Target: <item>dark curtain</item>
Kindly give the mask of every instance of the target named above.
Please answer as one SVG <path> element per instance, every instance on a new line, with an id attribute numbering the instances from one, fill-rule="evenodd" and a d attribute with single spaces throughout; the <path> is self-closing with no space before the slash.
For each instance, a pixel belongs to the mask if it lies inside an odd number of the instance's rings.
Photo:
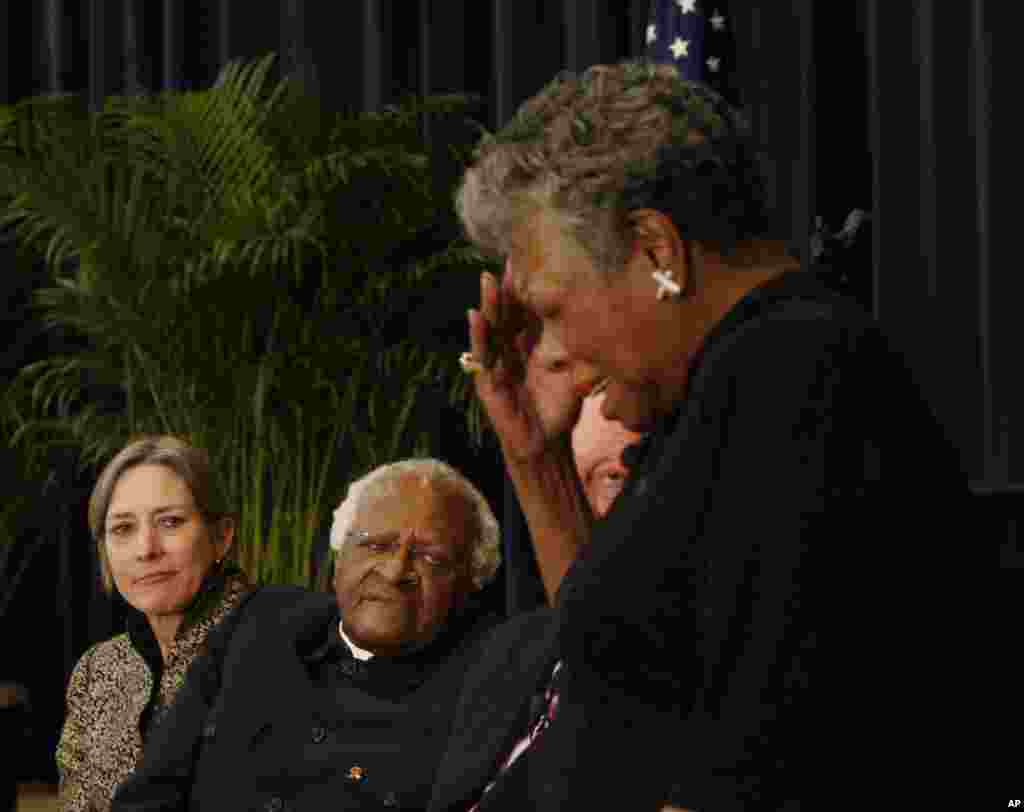
<path id="1" fill-rule="evenodd" d="M 1013 70 L 1007 61 L 1006 38 L 1011 29 L 1005 4 L 979 1 L 959 4 L 920 2 L 897 4 L 868 0 L 862 4 L 868 71 L 868 140 L 872 157 L 874 311 L 910 356 L 935 409 L 962 452 L 978 508 L 978 537 L 987 551 L 990 538 L 997 541 L 1003 568 L 1024 565 L 1017 529 L 1024 472 L 1024 457 L 1012 450 L 1024 440 L 1021 392 L 1014 371 L 1016 283 L 1013 274 L 993 272 L 993 260 L 1008 248 L 1007 210 L 995 211 L 992 204 L 1008 186 L 1009 177 L 999 161 L 1009 154 L 1007 92 Z"/>

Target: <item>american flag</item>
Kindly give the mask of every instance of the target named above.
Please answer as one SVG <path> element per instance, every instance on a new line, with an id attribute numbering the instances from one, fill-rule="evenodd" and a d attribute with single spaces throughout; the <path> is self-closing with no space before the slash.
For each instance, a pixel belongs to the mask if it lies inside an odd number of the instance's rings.
<path id="1" fill-rule="evenodd" d="M 646 37 L 646 57 L 652 61 L 670 63 L 676 66 L 683 78 L 702 81 L 729 97 L 734 95 L 731 91 L 731 78 L 735 61 L 735 50 L 727 4 L 724 0 L 651 0 Z"/>

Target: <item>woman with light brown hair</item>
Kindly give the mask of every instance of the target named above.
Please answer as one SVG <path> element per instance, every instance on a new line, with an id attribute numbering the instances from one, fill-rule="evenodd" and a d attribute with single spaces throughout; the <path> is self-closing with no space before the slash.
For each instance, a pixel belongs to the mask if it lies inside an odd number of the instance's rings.
<path id="1" fill-rule="evenodd" d="M 75 666 L 67 691 L 67 716 L 56 754 L 60 776 L 60 800 L 62 810 L 108 810 L 114 791 L 139 762 L 147 732 L 161 719 L 184 680 L 187 669 L 202 649 L 209 633 L 239 604 L 250 587 L 244 574 L 229 561 L 236 527 L 205 451 L 168 436 L 142 438 L 121 450 L 102 471 L 89 500 L 89 526 L 97 547 L 104 587 L 110 593 L 116 589 L 128 604 L 127 632 L 88 648 Z"/>

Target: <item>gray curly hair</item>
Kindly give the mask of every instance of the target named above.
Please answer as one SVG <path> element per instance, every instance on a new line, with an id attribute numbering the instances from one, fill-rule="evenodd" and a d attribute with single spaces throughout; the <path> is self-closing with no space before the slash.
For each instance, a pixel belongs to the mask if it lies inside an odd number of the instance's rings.
<path id="1" fill-rule="evenodd" d="M 341 551 L 359 511 L 370 498 L 393 493 L 399 480 L 411 474 L 423 477 L 430 482 L 447 484 L 471 506 L 478 534 L 473 543 L 471 564 L 473 585 L 478 590 L 492 580 L 501 562 L 500 527 L 486 499 L 470 481 L 450 465 L 434 458 L 413 458 L 380 466 L 349 485 L 346 496 L 334 513 L 334 519 L 330 534 L 330 545 L 336 555 Z"/>
<path id="2" fill-rule="evenodd" d="M 474 164 L 467 170 L 456 196 L 456 208 L 468 236 L 483 252 L 499 258 L 510 254 L 510 238 L 516 227 L 539 210 L 552 214 L 565 235 L 572 236 L 588 254 L 599 272 L 622 268 L 633 244 L 628 212 L 649 206 L 664 211 L 688 237 L 727 251 L 736 241 L 759 233 L 763 214 L 763 183 L 748 125 L 718 94 L 700 83 L 683 80 L 674 66 L 631 60 L 616 65 L 595 65 L 578 76 L 565 72 L 521 106 L 506 128 L 481 140 Z"/>

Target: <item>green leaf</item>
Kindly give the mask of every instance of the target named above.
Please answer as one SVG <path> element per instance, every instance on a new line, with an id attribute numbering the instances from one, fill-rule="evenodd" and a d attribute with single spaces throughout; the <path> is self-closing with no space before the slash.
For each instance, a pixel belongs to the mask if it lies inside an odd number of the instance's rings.
<path id="1" fill-rule="evenodd" d="M 438 187 L 416 120 L 422 109 L 456 107 L 456 98 L 410 102 L 376 114 L 331 114 L 285 81 L 269 86 L 269 59 L 226 67 L 215 89 L 136 100 L 112 99 L 100 114 L 69 102 L 0 108 L 0 216 L 47 262 L 49 279 L 35 299 L 45 325 L 74 339 L 76 349 L 36 365 L 27 362 L 5 396 L 11 436 L 46 448 L 71 443 L 92 463 L 100 464 L 139 431 L 174 431 L 193 435 L 218 461 L 229 497 L 240 510 L 239 543 L 252 578 L 304 581 L 313 542 L 348 480 L 377 464 L 430 446 L 417 412 L 418 393 L 424 381 L 438 379 L 472 418 L 472 396 L 452 358 L 431 357 L 412 342 L 380 358 L 359 324 L 373 324 L 393 291 L 436 273 L 485 268 L 466 246 L 450 246 L 395 269 L 387 260 L 396 245 L 449 213 L 452 186 Z M 467 141 L 478 132 L 466 123 Z"/>

